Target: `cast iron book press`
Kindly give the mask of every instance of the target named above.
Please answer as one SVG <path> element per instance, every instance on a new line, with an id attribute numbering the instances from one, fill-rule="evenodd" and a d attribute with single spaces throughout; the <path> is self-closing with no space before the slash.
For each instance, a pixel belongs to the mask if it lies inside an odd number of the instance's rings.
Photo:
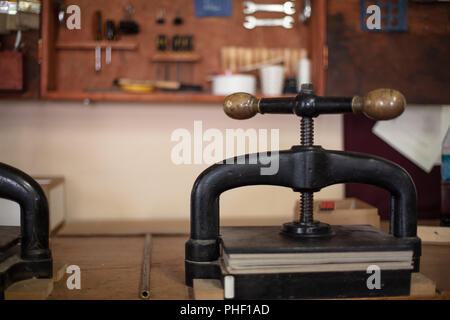
<path id="1" fill-rule="evenodd" d="M 18 203 L 20 207 L 20 217 L 21 227 L 7 226 L 0 226 L 0 299 L 4 299 L 4 293 L 7 288 L 15 282 L 35 277 L 38 278 L 52 278 L 52 258 L 49 246 L 49 212 L 47 199 L 42 189 L 38 183 L 25 173 L 7 165 L 0 163 L 0 198 L 11 200 Z"/>
<path id="2" fill-rule="evenodd" d="M 364 97 L 320 97 L 315 95 L 312 85 L 306 83 L 296 97 L 258 99 L 246 93 L 236 93 L 227 97 L 224 102 L 224 112 L 233 119 L 248 119 L 259 113 L 293 114 L 301 117 L 301 144 L 288 150 L 279 152 L 279 171 L 273 175 L 261 175 L 261 168 L 268 166 L 259 160 L 267 154 L 257 153 L 258 161 L 252 163 L 248 161 L 253 155 L 245 155 L 246 162 L 228 161 L 224 164 L 215 164 L 204 171 L 197 179 L 193 187 L 191 197 L 191 234 L 185 248 L 185 268 L 186 284 L 192 287 L 194 279 L 221 279 L 226 299 L 263 299 L 365 297 L 410 295 L 411 273 L 419 270 L 421 250 L 421 242 L 417 235 L 417 217 L 416 190 L 412 179 L 404 169 L 393 163 L 383 159 L 358 153 L 325 150 L 313 143 L 313 119 L 321 114 L 362 113 L 375 120 L 393 119 L 402 113 L 406 102 L 402 94 L 392 89 L 379 89 L 371 92 Z M 219 227 L 219 196 L 227 190 L 250 185 L 270 185 L 288 187 L 301 194 L 300 214 L 298 220 L 278 226 L 256 227 Z M 390 192 L 390 233 L 385 233 L 369 225 L 331 226 L 313 219 L 313 194 L 322 188 L 339 183 L 361 183 L 377 186 Z M 378 285 L 368 284 L 378 268 L 379 274 Z"/>

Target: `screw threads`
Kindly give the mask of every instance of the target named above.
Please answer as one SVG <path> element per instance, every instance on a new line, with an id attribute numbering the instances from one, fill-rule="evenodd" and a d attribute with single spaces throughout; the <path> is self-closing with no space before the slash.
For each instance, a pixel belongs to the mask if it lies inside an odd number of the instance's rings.
<path id="1" fill-rule="evenodd" d="M 301 137 L 300 141 L 302 146 L 312 146 L 314 143 L 314 122 L 313 118 L 307 117 L 303 117 L 301 120 L 300 125 Z"/>
<path id="2" fill-rule="evenodd" d="M 313 215 L 313 192 L 302 192 L 300 197 L 299 216 L 299 223 L 306 225 L 310 225 L 314 222 Z M 307 117 L 302 117 L 300 124 L 300 129 L 301 133 L 300 140 L 302 146 L 313 146 L 314 142 L 314 122 L 313 118 Z"/>
<path id="3" fill-rule="evenodd" d="M 300 217 L 300 223 L 302 224 L 309 225 L 313 223 L 313 193 L 311 192 L 303 192 L 302 194 L 301 192 Z"/>

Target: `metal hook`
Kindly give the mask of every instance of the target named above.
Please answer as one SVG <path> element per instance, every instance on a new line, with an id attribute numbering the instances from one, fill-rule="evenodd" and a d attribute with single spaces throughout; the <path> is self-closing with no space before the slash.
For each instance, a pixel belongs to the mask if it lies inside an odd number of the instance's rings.
<path id="1" fill-rule="evenodd" d="M 312 12 L 311 5 L 311 1 L 309 0 L 303 0 L 303 8 L 300 12 L 299 16 L 299 20 L 303 23 L 306 24 L 307 22 L 311 17 Z"/>

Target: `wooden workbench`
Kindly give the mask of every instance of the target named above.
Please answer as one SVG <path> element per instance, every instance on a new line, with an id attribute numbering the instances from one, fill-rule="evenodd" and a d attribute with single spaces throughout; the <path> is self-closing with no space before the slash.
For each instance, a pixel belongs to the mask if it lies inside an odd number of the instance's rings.
<path id="1" fill-rule="evenodd" d="M 72 264 L 80 266 L 81 272 L 81 290 L 68 290 L 66 284 L 67 276 L 61 281 L 55 283 L 54 290 L 48 299 L 138 299 L 144 244 L 144 236 L 114 236 L 110 237 L 56 237 L 50 240 L 55 265 Z M 184 284 L 184 243 L 187 239 L 187 236 L 154 236 L 152 240 L 152 251 L 150 299 L 189 299 L 189 289 Z"/>
<path id="2" fill-rule="evenodd" d="M 144 245 L 144 237 L 140 235 L 84 236 L 55 236 L 51 240 L 51 246 L 55 265 L 78 265 L 81 270 L 81 290 L 68 290 L 66 284 L 67 276 L 55 284 L 53 292 L 49 298 L 54 299 L 138 299 L 142 260 Z M 184 245 L 189 235 L 154 235 L 152 249 L 150 299 L 193 299 L 192 290 L 184 285 Z M 450 246 L 436 245 L 422 245 L 421 273 L 435 281 L 440 292 L 450 292 Z"/>

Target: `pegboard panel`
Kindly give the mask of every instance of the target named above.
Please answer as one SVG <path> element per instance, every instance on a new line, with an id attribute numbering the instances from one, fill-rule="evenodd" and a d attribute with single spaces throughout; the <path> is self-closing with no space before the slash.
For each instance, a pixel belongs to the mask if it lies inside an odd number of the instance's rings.
<path id="1" fill-rule="evenodd" d="M 176 80 L 176 68 L 181 68 L 182 81 L 202 85 L 207 90 L 211 88 L 207 78 L 221 69 L 221 48 L 225 46 L 306 49 L 310 58 L 314 60 L 321 56 L 323 48 L 313 44 L 318 33 L 314 9 L 317 3 L 324 7 L 325 0 L 313 1 L 313 16 L 307 25 L 301 23 L 298 18 L 299 11 L 303 2 L 299 0 L 294 1 L 298 12 L 291 16 L 295 19 L 293 29 L 286 29 L 282 27 L 258 27 L 249 31 L 243 25 L 245 18 L 243 1 L 232 1 L 232 15 L 228 17 L 195 17 L 195 1 L 175 0 L 170 1 L 164 0 L 147 1 L 143 0 L 132 0 L 125 2 L 117 0 L 74 0 L 70 2 L 81 7 L 81 30 L 70 30 L 56 22 L 56 13 L 52 7 L 46 6 L 49 24 L 48 39 L 54 38 L 55 44 L 94 41 L 94 15 L 97 10 L 101 10 L 103 22 L 112 19 L 117 24 L 126 17 L 124 8 L 128 3 L 134 7 L 135 13 L 132 17 L 140 26 L 140 33 L 136 35 L 122 35 L 118 43 L 137 43 L 137 50 L 112 50 L 112 61 L 110 65 L 105 65 L 105 50 L 102 50 L 102 68 L 100 72 L 95 72 L 94 49 L 84 50 L 67 49 L 63 50 L 50 45 L 46 56 L 51 58 L 48 62 L 48 80 L 44 82 L 44 90 L 63 92 L 84 91 L 88 88 L 109 88 L 114 78 L 124 77 L 142 80 L 165 80 L 165 74 L 161 75 L 158 64 L 152 59 L 157 52 L 157 36 L 166 35 L 170 41 L 175 35 L 189 35 L 194 37 L 194 53 L 200 57 L 199 61 L 191 64 L 183 63 L 178 67 L 170 63 L 170 80 Z M 258 18 L 282 18 L 285 13 L 258 12 L 253 14 Z M 157 24 L 156 21 L 162 8 L 165 13 L 165 24 Z M 173 21 L 178 11 L 183 20 L 183 24 L 174 26 Z M 258 3 L 274 3 L 274 0 L 257 0 Z M 313 69 L 313 81 L 316 81 L 317 76 Z M 320 49 L 320 55 L 316 54 Z"/>

